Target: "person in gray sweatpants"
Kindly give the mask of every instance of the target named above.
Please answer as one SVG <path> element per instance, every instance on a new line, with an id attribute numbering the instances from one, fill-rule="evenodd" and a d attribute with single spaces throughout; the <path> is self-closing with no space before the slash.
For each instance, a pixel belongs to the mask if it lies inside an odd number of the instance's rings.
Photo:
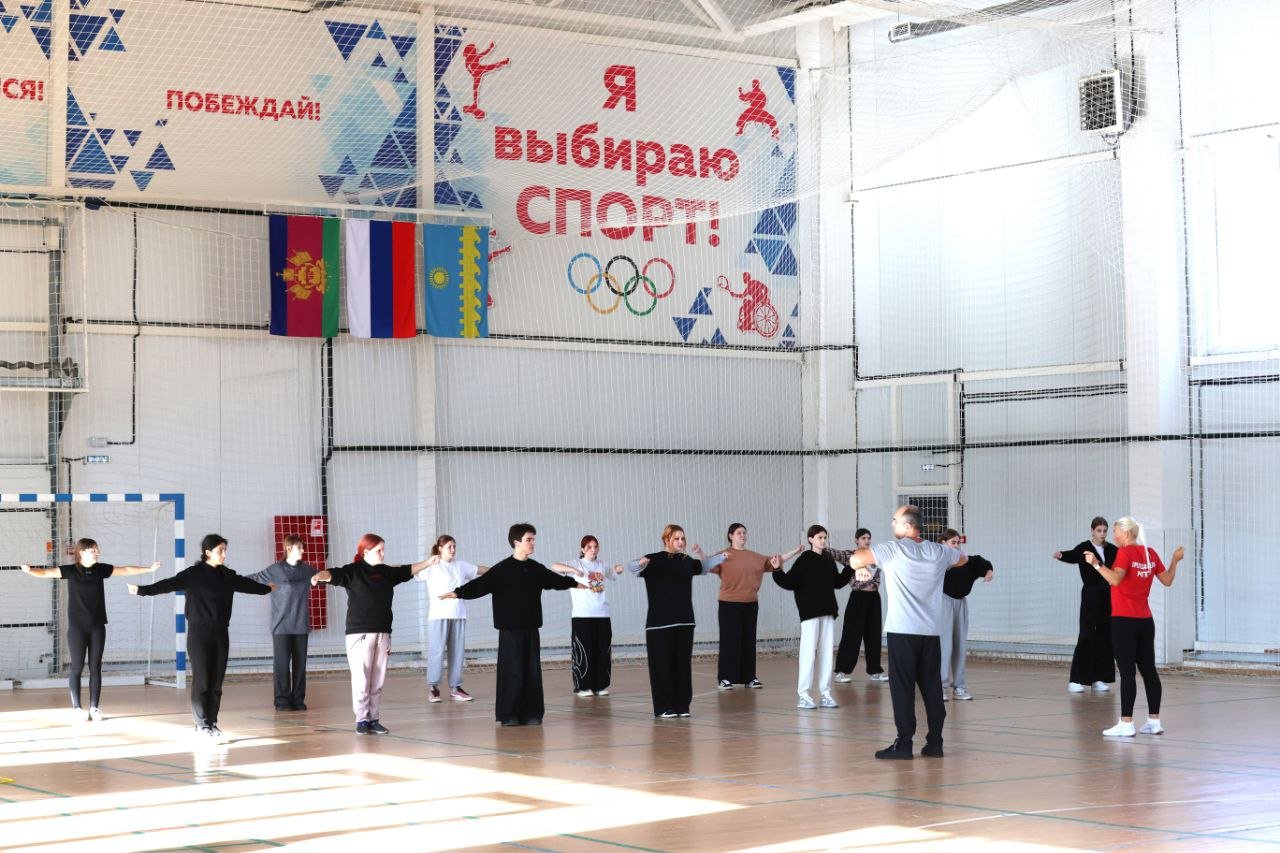
<path id="1" fill-rule="evenodd" d="M 305 711 L 306 665 L 308 646 L 310 581 L 317 569 L 302 560 L 304 549 L 303 538 L 292 533 L 283 538 L 281 547 L 286 557 L 250 577 L 253 581 L 276 584 L 276 593 L 270 597 L 273 646 L 273 680 L 275 709 L 281 711 Z"/>
<path id="2" fill-rule="evenodd" d="M 427 670 L 428 701 L 436 704 L 442 700 L 439 685 L 443 674 L 446 651 L 448 659 L 448 680 L 451 700 L 459 702 L 472 701 L 472 696 L 462 687 L 462 673 L 464 658 L 466 615 L 465 602 L 459 599 L 442 599 L 441 596 L 487 572 L 488 566 L 479 566 L 456 558 L 457 543 L 454 537 L 444 533 L 437 538 L 427 562 L 427 570 L 418 576 L 418 580 L 426 584 L 428 597 L 427 636 L 428 663 Z"/>
<path id="3" fill-rule="evenodd" d="M 967 598 L 977 580 L 993 581 L 993 568 L 990 562 L 977 555 L 971 555 L 965 566 L 947 572 L 944 582 L 939 624 L 941 645 L 941 678 L 944 702 L 949 698 L 947 691 L 957 700 L 972 700 L 972 695 L 967 689 L 966 671 L 967 639 L 969 620 Z M 938 540 L 942 544 L 960 551 L 961 535 L 953 529 L 947 529 Z"/>

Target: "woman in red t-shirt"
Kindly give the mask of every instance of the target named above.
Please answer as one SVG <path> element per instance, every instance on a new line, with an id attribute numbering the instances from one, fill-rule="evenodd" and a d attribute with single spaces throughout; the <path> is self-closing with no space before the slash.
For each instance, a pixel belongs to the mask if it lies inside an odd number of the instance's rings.
<path id="1" fill-rule="evenodd" d="M 1153 577 L 1167 587 L 1173 583 L 1178 565 L 1185 555 L 1182 545 L 1174 551 L 1167 570 L 1156 552 L 1146 546 L 1140 525 L 1133 518 L 1123 517 L 1113 524 L 1113 537 L 1119 549 L 1112 567 L 1104 566 L 1090 550 L 1083 556 L 1111 585 L 1111 608 L 1112 644 L 1121 679 L 1121 717 L 1117 724 L 1102 733 L 1108 737 L 1133 737 L 1136 733 L 1132 717 L 1136 696 L 1135 668 L 1141 672 L 1149 708 L 1148 721 L 1139 731 L 1144 734 L 1163 735 L 1159 714 L 1162 689 L 1155 663 L 1154 647 L 1155 627 L 1148 601 Z"/>

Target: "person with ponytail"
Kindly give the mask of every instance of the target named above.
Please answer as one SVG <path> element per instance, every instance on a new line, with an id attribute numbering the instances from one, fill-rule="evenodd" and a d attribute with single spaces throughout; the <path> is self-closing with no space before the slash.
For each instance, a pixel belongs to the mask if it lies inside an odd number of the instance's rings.
<path id="1" fill-rule="evenodd" d="M 425 560 L 409 565 L 385 566 L 385 540 L 376 534 L 366 533 L 359 539 L 353 562 L 343 566 L 318 572 L 311 579 L 311 584 L 326 583 L 345 588 L 348 595 L 345 631 L 346 648 L 352 679 L 352 700 L 358 734 L 373 735 L 388 734 L 389 730 L 380 723 L 380 702 L 389 657 L 393 615 L 392 606 L 395 586 L 410 580 L 427 567 L 429 562 Z"/>
<path id="2" fill-rule="evenodd" d="M 476 565 L 456 558 L 457 543 L 454 537 L 444 534 L 437 538 L 427 561 L 427 571 L 417 576 L 418 582 L 425 582 L 429 601 L 427 621 L 428 662 L 426 677 L 429 703 L 439 703 L 442 697 L 439 688 L 446 648 L 448 655 L 448 676 L 451 700 L 458 702 L 472 701 L 473 697 L 462 687 L 466 617 L 465 602 L 459 599 L 442 599 L 440 596 L 488 571 L 489 567 Z"/>
<path id="3" fill-rule="evenodd" d="M 33 567 L 23 563 L 21 570 L 32 577 L 67 580 L 67 646 L 69 653 L 69 676 L 68 683 L 72 707 L 75 712 L 81 712 L 81 678 L 86 659 L 90 670 L 88 720 L 100 721 L 103 717 L 100 707 L 102 679 L 102 661 L 105 644 L 107 619 L 106 615 L 104 581 L 111 576 L 127 576 L 152 572 L 160 567 L 159 561 L 147 566 L 115 566 L 97 561 L 100 554 L 98 543 L 92 539 L 82 537 L 74 545 L 75 563 L 54 567 Z"/>
<path id="4" fill-rule="evenodd" d="M 600 546 L 597 538 L 589 534 L 581 538 L 579 558 L 567 564 L 554 562 L 550 569 L 561 574 L 570 574 L 582 579 L 588 586 L 569 589 L 572 602 L 571 632 L 573 693 L 580 698 L 608 695 L 611 682 L 611 651 L 612 629 L 608 603 L 604 585 L 606 580 L 615 580 L 625 569 L 620 563 L 610 568 L 598 560 Z"/>
<path id="5" fill-rule="evenodd" d="M 1054 552 L 1056 561 L 1077 565 L 1082 582 L 1079 617 L 1079 632 L 1071 664 L 1068 687 L 1070 693 L 1083 693 L 1088 686 L 1099 692 L 1107 692 L 1115 678 L 1115 665 L 1110 631 L 1111 625 L 1110 584 L 1093 569 L 1085 555 L 1093 552 L 1104 565 L 1114 565 L 1117 547 L 1106 540 L 1108 521 L 1099 515 L 1091 521 L 1091 538 L 1080 543 L 1071 550 Z"/>
<path id="6" fill-rule="evenodd" d="M 1117 724 L 1103 731 L 1105 737 L 1133 737 L 1137 733 L 1160 735 L 1164 732 L 1160 719 L 1162 687 L 1156 667 L 1154 650 L 1155 626 L 1149 602 L 1152 580 L 1157 577 L 1165 587 L 1171 586 L 1184 553 L 1182 545 L 1176 548 L 1166 569 L 1157 553 L 1146 545 L 1145 535 L 1140 524 L 1128 516 L 1115 521 L 1112 529 L 1117 551 L 1115 562 L 1110 566 L 1104 565 L 1091 550 L 1084 553 L 1084 558 L 1111 586 L 1111 638 L 1121 682 L 1121 715 Z M 1148 721 L 1139 729 L 1135 729 L 1132 716 L 1137 693 L 1135 669 L 1142 675 L 1148 706 Z"/>
<path id="7" fill-rule="evenodd" d="M 814 524 L 809 527 L 806 534 L 810 548 L 801 554 L 789 571 L 773 573 L 773 578 L 779 587 L 793 592 L 801 623 L 797 709 L 836 708 L 838 704 L 831 695 L 835 619 L 839 613 L 835 590 L 849 584 L 854 574 L 852 567 L 841 566 L 827 549 L 828 531 L 822 525 Z M 815 702 L 810 693 L 816 673 L 819 699 Z M 775 556 L 776 565 L 780 567 L 781 559 Z"/>

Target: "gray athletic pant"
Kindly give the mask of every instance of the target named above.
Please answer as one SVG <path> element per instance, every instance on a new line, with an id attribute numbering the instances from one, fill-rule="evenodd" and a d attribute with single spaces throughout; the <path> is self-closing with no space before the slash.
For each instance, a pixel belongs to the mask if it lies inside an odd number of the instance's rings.
<path id="1" fill-rule="evenodd" d="M 968 620 L 967 599 L 956 599 L 944 594 L 939 628 L 941 645 L 941 682 L 944 689 L 967 689 L 966 670 Z"/>
<path id="2" fill-rule="evenodd" d="M 449 688 L 456 688 L 462 684 L 462 669 L 463 668 L 466 619 L 429 619 L 427 623 L 428 665 L 426 678 L 428 685 L 439 685 L 442 674 L 444 656 L 447 645 L 448 661 Z"/>

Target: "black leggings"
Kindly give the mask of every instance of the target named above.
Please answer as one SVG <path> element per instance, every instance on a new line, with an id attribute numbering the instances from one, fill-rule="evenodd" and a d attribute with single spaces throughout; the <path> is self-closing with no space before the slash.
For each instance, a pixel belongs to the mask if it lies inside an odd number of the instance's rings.
<path id="1" fill-rule="evenodd" d="M 90 707 L 99 707 L 102 681 L 102 661 L 105 643 L 105 625 L 99 625 L 88 629 L 68 627 L 67 638 L 69 661 L 69 691 L 73 708 L 79 709 L 81 705 L 81 677 L 87 653 L 90 673 L 89 685 L 90 699 Z"/>
<path id="2" fill-rule="evenodd" d="M 1154 716 L 1159 714 L 1162 694 L 1162 687 L 1156 667 L 1154 649 L 1155 627 L 1153 618 L 1113 617 L 1111 619 L 1111 637 L 1121 683 L 1121 717 L 1132 717 L 1137 693 L 1135 669 L 1141 673 L 1148 703 L 1148 713 Z"/>

